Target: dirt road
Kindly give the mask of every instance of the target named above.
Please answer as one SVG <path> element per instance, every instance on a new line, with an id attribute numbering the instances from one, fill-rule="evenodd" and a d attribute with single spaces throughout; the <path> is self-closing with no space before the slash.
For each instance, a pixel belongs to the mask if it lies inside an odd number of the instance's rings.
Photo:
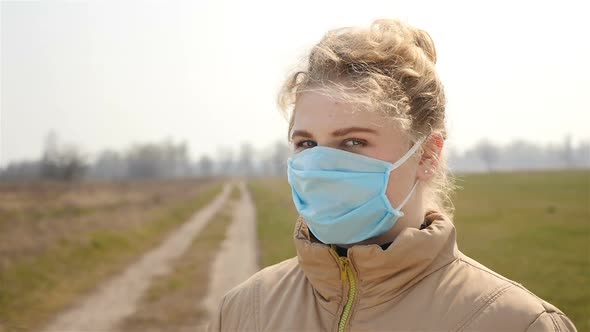
<path id="1" fill-rule="evenodd" d="M 215 260 L 210 274 L 209 289 L 208 294 L 204 301 L 205 306 L 211 315 L 215 312 L 224 294 L 232 288 L 248 278 L 258 270 L 257 255 L 256 216 L 255 207 L 250 194 L 244 183 L 240 183 L 239 188 L 241 192 L 241 198 L 233 210 L 233 218 L 232 223 L 228 228 L 225 239 Z M 201 325 L 197 330 L 204 330 L 207 325 Z"/>
<path id="2" fill-rule="evenodd" d="M 148 288 L 153 277 L 168 273 L 170 268 L 170 263 L 187 249 L 194 238 L 214 215 L 223 207 L 231 191 L 232 185 L 226 184 L 221 194 L 208 205 L 199 211 L 188 221 L 166 239 L 160 246 L 145 254 L 135 263 L 129 266 L 124 272 L 101 285 L 92 293 L 84 299 L 77 305 L 61 314 L 43 330 L 44 332 L 91 331 L 117 331 L 117 325 L 122 319 L 135 311 L 136 304 L 142 295 Z"/>

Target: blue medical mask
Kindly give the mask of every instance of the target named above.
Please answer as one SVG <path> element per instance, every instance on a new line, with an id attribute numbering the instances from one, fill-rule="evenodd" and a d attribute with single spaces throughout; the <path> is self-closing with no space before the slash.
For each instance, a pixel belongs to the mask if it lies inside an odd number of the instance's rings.
<path id="1" fill-rule="evenodd" d="M 403 157 L 393 164 L 385 161 L 333 148 L 319 146 L 307 149 L 292 156 L 288 161 L 288 180 L 291 186 L 294 203 L 299 214 L 304 218 L 309 229 L 319 240 L 326 244 L 354 244 L 382 234 L 390 230 L 403 214 L 401 210 L 413 193 L 418 183 L 416 182 L 409 193 L 397 209 L 392 207 L 386 193 L 390 172 L 397 168 L 412 156 L 423 142 L 418 141 Z"/>

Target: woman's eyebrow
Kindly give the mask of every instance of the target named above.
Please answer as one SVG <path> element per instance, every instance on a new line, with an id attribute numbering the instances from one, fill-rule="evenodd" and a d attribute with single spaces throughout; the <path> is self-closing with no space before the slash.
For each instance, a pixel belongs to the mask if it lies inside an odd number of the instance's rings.
<path id="1" fill-rule="evenodd" d="M 348 128 L 343 128 L 336 130 L 332 132 L 332 136 L 343 136 L 353 132 L 361 132 L 372 133 L 378 136 L 378 132 L 375 130 L 370 128 L 358 127 L 346 127 Z"/>
<path id="2" fill-rule="evenodd" d="M 313 136 L 312 134 L 305 130 L 294 130 L 291 135 L 291 139 L 292 139 L 297 136 L 303 137 L 306 138 L 313 138 Z"/>

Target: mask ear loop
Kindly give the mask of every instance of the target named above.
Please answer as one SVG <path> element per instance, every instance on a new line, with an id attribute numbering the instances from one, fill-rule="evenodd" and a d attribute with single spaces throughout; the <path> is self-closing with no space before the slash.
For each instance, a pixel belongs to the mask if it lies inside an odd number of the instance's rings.
<path id="1" fill-rule="evenodd" d="M 395 163 L 393 165 L 389 171 L 391 172 L 391 170 L 396 168 L 412 156 L 418 149 L 421 145 L 423 143 L 424 139 L 419 139 L 409 151 L 399 160 Z M 397 209 L 403 217 L 403 215 L 404 214 L 401 210 L 409 200 L 414 192 L 420 180 L 418 178 L 409 193 L 402 202 Z"/>
<path id="2" fill-rule="evenodd" d="M 412 147 L 408 152 L 397 161 L 396 162 L 392 164 L 391 168 L 392 170 L 397 168 L 413 155 L 420 147 L 423 141 L 423 139 L 419 139 Z"/>
<path id="3" fill-rule="evenodd" d="M 397 209 L 400 210 L 402 209 L 404 205 L 408 202 L 411 197 L 417 186 L 420 181 L 421 180 L 416 180 L 415 184 L 414 185 L 409 193 L 404 200 Z"/>

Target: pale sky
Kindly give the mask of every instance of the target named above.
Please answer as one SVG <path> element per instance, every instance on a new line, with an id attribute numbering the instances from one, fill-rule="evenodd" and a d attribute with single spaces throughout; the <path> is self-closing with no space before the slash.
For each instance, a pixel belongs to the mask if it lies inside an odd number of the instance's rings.
<path id="1" fill-rule="evenodd" d="M 583 1 L 367 1 L 210 1 L 1 1 L 1 69 L 0 166 L 14 160 L 39 158 L 45 136 L 53 128 L 62 141 L 76 144 L 91 156 L 105 148 L 121 150 L 136 142 L 153 142 L 168 138 L 177 141 L 186 140 L 194 160 L 204 153 L 214 156 L 218 147 L 236 147 L 247 141 L 259 150 L 286 137 L 287 127 L 275 104 L 277 90 L 288 72 L 314 43 L 329 29 L 354 25 L 368 26 L 376 18 L 400 18 L 430 33 L 434 40 L 439 58 L 437 66 L 448 96 L 449 145 L 461 151 L 485 138 L 502 145 L 520 138 L 537 144 L 560 143 L 568 133 L 575 143 L 590 139 L 590 110 L 587 102 L 590 85 L 590 45 L 587 41 L 590 27 Z"/>

